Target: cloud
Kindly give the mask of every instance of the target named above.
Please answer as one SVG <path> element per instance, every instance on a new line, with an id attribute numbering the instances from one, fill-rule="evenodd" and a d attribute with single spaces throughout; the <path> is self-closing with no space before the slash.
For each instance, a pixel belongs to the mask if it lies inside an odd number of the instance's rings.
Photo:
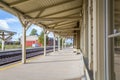
<path id="1" fill-rule="evenodd" d="M 19 20 L 15 17 L 11 17 L 13 18 L 9 18 L 1 19 L 0 22 L 0 29 L 6 30 L 10 30 L 10 28 L 8 24 L 11 23 L 19 22 L 17 21 Z"/>
<path id="2" fill-rule="evenodd" d="M 12 23 L 20 21 L 16 18 L 14 17 L 13 18 L 9 18 L 3 19 L 8 23 Z"/>
<path id="3" fill-rule="evenodd" d="M 33 24 L 32 28 L 37 30 L 41 30 L 43 29 L 38 26 L 34 25 Z"/>
<path id="4" fill-rule="evenodd" d="M 9 26 L 5 20 L 0 20 L 0 29 L 9 30 Z"/>

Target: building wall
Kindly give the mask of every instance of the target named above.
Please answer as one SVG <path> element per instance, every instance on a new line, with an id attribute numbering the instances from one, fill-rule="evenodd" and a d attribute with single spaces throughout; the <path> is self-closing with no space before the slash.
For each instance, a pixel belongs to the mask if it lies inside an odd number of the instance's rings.
<path id="1" fill-rule="evenodd" d="M 34 41 L 26 41 L 26 47 L 32 47 L 33 44 L 38 44 L 39 48 L 42 44 L 40 43 L 36 40 Z"/>

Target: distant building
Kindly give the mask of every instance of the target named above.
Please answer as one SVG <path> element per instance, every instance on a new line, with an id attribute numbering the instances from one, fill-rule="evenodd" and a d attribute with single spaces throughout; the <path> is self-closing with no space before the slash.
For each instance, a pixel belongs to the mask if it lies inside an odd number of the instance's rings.
<path id="1" fill-rule="evenodd" d="M 32 47 L 34 45 L 41 46 L 41 43 L 38 42 L 38 36 L 36 35 L 32 35 L 34 36 L 26 36 L 26 46 L 28 47 Z"/>
<path id="2" fill-rule="evenodd" d="M 48 38 L 48 44 L 46 45 L 50 46 L 53 46 L 53 38 Z M 56 39 L 55 44 L 57 45 L 58 44 Z"/>
<path id="3" fill-rule="evenodd" d="M 39 47 L 42 46 L 41 42 L 40 44 L 38 40 L 39 36 L 35 35 L 32 36 L 26 36 L 26 47 L 37 47 L 35 46 Z M 53 46 L 53 38 L 48 38 L 48 41 L 47 46 Z M 21 40 L 21 45 L 22 43 L 22 36 L 20 42 Z M 56 46 L 58 44 L 56 39 Z"/>

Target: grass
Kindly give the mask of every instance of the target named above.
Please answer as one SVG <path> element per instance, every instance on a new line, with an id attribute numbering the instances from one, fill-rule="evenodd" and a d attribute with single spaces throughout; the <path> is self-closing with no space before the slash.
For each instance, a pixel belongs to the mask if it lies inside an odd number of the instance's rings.
<path id="1" fill-rule="evenodd" d="M 21 45 L 17 45 L 13 44 L 15 45 L 5 45 L 5 49 L 17 49 L 21 48 Z"/>

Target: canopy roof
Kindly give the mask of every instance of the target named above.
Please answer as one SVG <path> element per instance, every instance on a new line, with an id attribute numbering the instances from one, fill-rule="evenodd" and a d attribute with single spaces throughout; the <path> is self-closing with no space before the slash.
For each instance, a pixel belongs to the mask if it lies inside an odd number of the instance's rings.
<path id="1" fill-rule="evenodd" d="M 2 9 L 7 11 L 17 16 L 19 16 L 16 14 L 19 14 L 25 17 L 25 21 L 26 20 L 37 25 L 39 25 L 39 26 L 44 28 L 50 31 L 52 31 L 62 36 L 70 36 L 74 35 L 76 30 L 80 30 L 81 29 L 76 27 L 77 25 L 77 21 L 78 23 L 81 17 L 82 11 L 82 6 L 83 0 L 0 0 L 0 8 L 2 8 Z"/>
<path id="2" fill-rule="evenodd" d="M 15 32 L 4 30 L 0 30 L 0 39 L 4 40 L 8 40 L 9 39 L 15 34 L 17 33 Z"/>

